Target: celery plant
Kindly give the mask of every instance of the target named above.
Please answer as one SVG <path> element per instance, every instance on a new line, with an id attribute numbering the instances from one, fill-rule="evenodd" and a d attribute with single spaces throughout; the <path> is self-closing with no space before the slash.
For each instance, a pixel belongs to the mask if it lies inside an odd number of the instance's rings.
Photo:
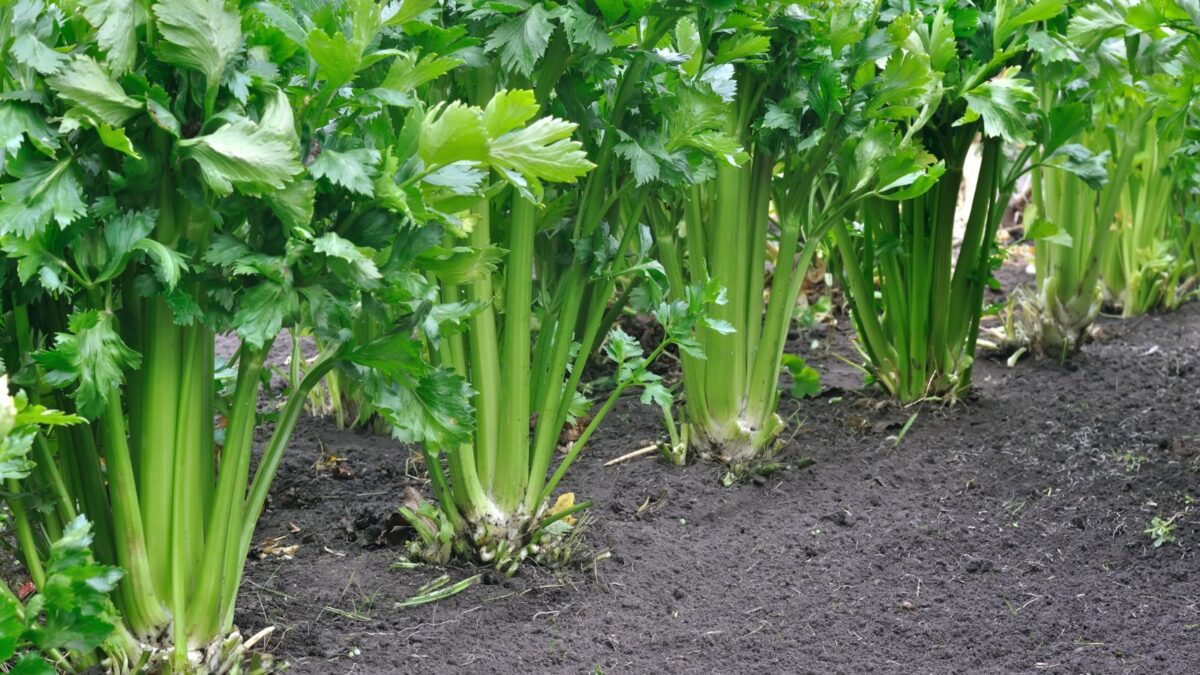
<path id="1" fill-rule="evenodd" d="M 1178 187 L 1176 178 L 1167 172 L 1171 156 L 1180 149 L 1181 141 L 1177 131 L 1159 131 L 1157 120 L 1151 120 L 1139 131 L 1126 128 L 1130 115 L 1126 115 L 1118 125 L 1120 136 L 1143 138 L 1128 179 L 1122 187 L 1115 225 L 1115 245 L 1111 247 L 1102 278 L 1105 292 L 1113 304 L 1119 306 L 1124 316 L 1137 316 L 1156 309 L 1174 309 L 1182 302 L 1181 287 L 1195 271 L 1195 260 L 1190 258 L 1186 249 L 1188 233 L 1184 228 L 1174 195 Z"/>
<path id="2" fill-rule="evenodd" d="M 915 3 L 925 11 L 914 28 L 934 70 L 941 74 L 944 94 L 935 114 L 919 135 L 928 151 L 945 164 L 945 172 L 933 189 L 912 199 L 869 199 L 860 210 L 861 232 L 842 222 L 833 227 L 860 344 L 872 378 L 897 400 L 908 402 L 929 396 L 954 398 L 969 387 L 982 305 L 982 293 L 990 274 L 996 229 L 1014 184 L 1037 148 L 1027 121 L 1037 97 L 1021 70 L 1033 61 L 1028 43 L 1037 26 L 1063 12 L 1063 0 L 1039 0 L 1030 2 L 983 2 L 943 6 L 939 3 Z M 982 158 L 962 240 L 955 252 L 954 222 L 967 153 L 981 134 Z M 1017 144 L 1010 157 L 1005 144 Z"/>
<path id="3" fill-rule="evenodd" d="M 444 117 L 467 106 L 412 107 L 413 89 L 458 64 L 405 35 L 429 3 L 357 0 L 304 14 L 266 3 L 244 11 L 221 0 L 21 2 L 0 7 L 0 132 L 4 174 L 0 181 L 0 242 L 7 257 L 3 270 L 4 363 L 33 399 L 86 418 L 90 425 L 59 428 L 47 442 L 34 444 L 36 467 L 20 487 L 53 507 L 34 511 L 10 500 L 24 565 L 36 579 L 50 542 L 75 529 L 73 513 L 93 522 L 96 560 L 125 572 L 112 597 L 123 623 L 109 652 L 109 668 L 221 672 L 239 667 L 241 652 L 233 621 L 235 599 L 257 518 L 309 390 L 332 368 L 374 368 L 384 375 L 378 403 L 392 412 L 398 426 L 417 438 L 460 440 L 469 435 L 470 413 L 461 379 L 422 362 L 413 332 L 428 320 L 428 307 L 414 298 L 406 323 L 367 342 L 349 343 L 355 313 L 376 294 L 416 293 L 412 287 L 386 288 L 381 267 L 400 280 L 415 248 L 395 227 L 358 217 L 362 203 L 387 201 L 426 215 L 451 196 L 460 167 L 447 155 L 419 156 L 431 143 L 453 146 L 458 138 L 436 134 Z M 291 389 L 252 475 L 251 457 L 265 357 L 282 328 L 305 325 L 334 347 Z M 213 385 L 215 332 L 235 332 L 241 339 L 232 394 L 220 401 Z M 226 420 L 218 443 L 213 420 L 218 409 Z"/>
<path id="4" fill-rule="evenodd" d="M 780 369 L 789 324 L 812 256 L 825 234 L 863 201 L 878 195 L 917 194 L 928 188 L 941 167 L 931 167 L 912 139 L 937 101 L 938 85 L 930 72 L 928 55 L 903 27 L 908 15 L 891 27 L 881 19 L 878 2 L 812 3 L 802 14 L 782 3 L 742 3 L 698 13 L 678 25 L 672 44 L 677 54 L 667 135 L 637 138 L 639 152 L 661 159 L 664 174 L 689 153 L 708 152 L 718 157 L 676 178 L 677 190 L 660 193 L 650 212 L 660 256 L 674 290 L 711 278 L 727 290 L 728 303 L 717 306 L 700 339 L 703 352 L 683 353 L 686 422 L 683 434 L 693 447 L 739 469 L 759 463 L 769 456 L 784 422 L 777 415 Z M 780 228 L 778 263 L 769 283 L 764 283 L 764 263 L 772 214 Z"/>
<path id="5" fill-rule="evenodd" d="M 564 475 L 623 391 L 633 386 L 645 387 L 645 396 L 664 403 L 670 395 L 647 368 L 667 343 L 645 356 L 619 331 L 604 339 L 614 314 L 609 305 L 619 287 L 627 301 L 635 286 L 662 276 L 656 265 L 645 260 L 647 238 L 639 224 L 647 194 L 621 164 L 614 149 L 630 125 L 653 119 L 654 81 L 662 61 L 653 51 L 687 3 L 600 3 L 597 9 L 574 3 L 524 3 L 503 7 L 482 1 L 448 8 L 448 22 L 464 26 L 496 59 L 458 74 L 452 89 L 481 106 L 502 86 L 529 86 L 530 92 L 507 96 L 485 109 L 476 149 L 498 186 L 460 215 L 465 227 L 445 233 L 444 250 L 473 250 L 481 262 L 464 275 L 453 269 L 433 270 L 443 303 L 476 308 L 458 331 L 430 343 L 435 360 L 467 378 L 475 392 L 476 432 L 471 444 L 424 444 L 437 502 L 403 509 L 419 534 L 412 547 L 417 555 L 442 561 L 454 552 L 488 562 L 511 574 L 529 554 L 545 549 L 569 524 L 571 497 L 549 502 Z M 617 364 L 617 384 L 565 456 L 551 472 L 563 427 L 588 407 L 579 390 L 586 363 L 602 347 Z M 702 288 L 690 302 L 655 304 L 671 335 L 685 340 L 709 296 Z M 539 113 L 554 114 L 529 126 L 538 130 L 509 143 L 503 139 L 510 120 L 530 118 Z M 544 154 L 528 162 L 512 162 L 499 154 L 519 145 L 545 142 Z"/>

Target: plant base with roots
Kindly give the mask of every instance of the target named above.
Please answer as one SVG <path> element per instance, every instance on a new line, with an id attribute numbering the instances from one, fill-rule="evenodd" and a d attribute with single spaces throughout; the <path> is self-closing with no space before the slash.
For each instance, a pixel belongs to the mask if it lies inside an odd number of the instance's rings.
<path id="1" fill-rule="evenodd" d="M 498 572 L 512 577 L 519 569 L 521 564 L 530 558 L 548 566 L 568 563 L 580 547 L 580 534 L 587 519 L 581 517 L 577 523 L 572 514 L 591 505 L 560 502 L 549 508 L 544 507 L 532 516 L 521 510 L 506 517 L 497 511 L 463 521 L 457 529 L 446 514 L 434 504 L 409 492 L 400 511 L 416 533 L 406 547 L 411 558 L 438 565 L 446 565 L 453 556 L 492 566 Z"/>
<path id="2" fill-rule="evenodd" d="M 727 466 L 735 478 L 755 473 L 775 456 L 781 448 L 779 437 L 786 425 L 783 419 L 776 412 L 765 416 L 751 416 L 744 413 L 724 423 L 719 423 L 714 420 L 705 425 L 695 424 L 687 427 L 687 434 L 692 446 L 700 457 L 716 460 Z"/>
<path id="3" fill-rule="evenodd" d="M 1062 360 L 1077 352 L 1089 338 L 1092 326 L 1101 309 L 1102 301 L 1100 293 L 1095 292 L 1085 310 L 1081 312 L 1072 310 L 1058 299 L 1043 292 L 1033 293 L 1022 288 L 1017 290 L 1009 300 L 1005 320 L 1005 340 L 1010 346 L 1027 348 L 1038 356 L 1055 356 Z"/>
<path id="4" fill-rule="evenodd" d="M 188 650 L 185 672 L 191 675 L 264 675 L 275 671 L 273 659 L 270 655 L 250 651 L 252 647 L 274 632 L 274 627 L 269 627 L 246 639 L 236 630 L 225 636 L 217 638 L 201 648 Z M 130 638 L 135 644 L 124 653 L 140 653 L 135 663 L 120 661 L 115 657 L 110 657 L 103 665 L 111 675 L 132 675 L 136 673 L 177 673 L 175 649 L 168 631 L 151 644 Z"/>

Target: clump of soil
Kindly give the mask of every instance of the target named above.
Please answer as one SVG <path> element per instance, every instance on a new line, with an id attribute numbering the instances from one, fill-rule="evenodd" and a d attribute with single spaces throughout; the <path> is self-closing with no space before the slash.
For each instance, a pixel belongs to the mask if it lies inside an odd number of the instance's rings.
<path id="1" fill-rule="evenodd" d="M 557 572 L 527 565 L 515 579 L 493 577 L 444 602 L 410 608 L 393 608 L 443 572 L 457 580 L 482 571 L 471 566 L 393 572 L 388 566 L 402 554 L 388 521 L 408 486 L 428 493 L 421 465 L 409 449 L 390 440 L 336 429 L 328 421 L 308 419 L 298 429 L 255 537 L 300 545 L 286 554 L 251 559 L 236 618 L 244 634 L 275 624 L 268 649 L 297 673 L 490 672 L 790 672 L 1191 672 L 1200 661 L 1200 520 L 1197 516 L 1200 398 L 1200 306 L 1190 305 L 1176 314 L 1105 324 L 1102 338 L 1066 364 L 1026 359 L 1010 370 L 1000 358 L 978 360 L 975 395 L 951 409 L 930 403 L 901 410 L 861 387 L 861 376 L 831 354 L 853 355 L 844 318 L 814 346 L 806 335 L 792 346 L 836 388 L 820 398 L 784 402 L 782 413 L 792 422 L 783 462 L 815 457 L 817 465 L 723 489 L 718 468 L 702 464 L 677 469 L 647 457 L 604 468 L 603 462 L 661 438 L 658 413 L 631 397 L 622 401 L 568 477 L 565 488 L 596 503 L 589 538 L 595 562 Z M 1153 517 L 1174 518 L 1173 541 L 1155 549 L 1144 531 Z M 319 461 L 333 454 L 346 471 L 340 476 Z M 918 418 L 898 442 L 899 429 L 914 413 Z"/>

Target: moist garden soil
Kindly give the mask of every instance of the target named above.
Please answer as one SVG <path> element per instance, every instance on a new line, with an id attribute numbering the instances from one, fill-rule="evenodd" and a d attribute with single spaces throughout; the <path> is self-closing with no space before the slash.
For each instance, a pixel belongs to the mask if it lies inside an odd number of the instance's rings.
<path id="1" fill-rule="evenodd" d="M 903 409 L 886 402 L 839 355 L 855 360 L 846 317 L 822 334 L 800 334 L 790 347 L 822 371 L 827 390 L 820 398 L 782 403 L 791 423 L 777 473 L 723 488 L 720 470 L 705 462 L 674 468 L 649 455 L 605 468 L 604 462 L 661 439 L 660 416 L 631 397 L 621 402 L 564 483 L 595 505 L 580 563 L 555 571 L 528 564 L 511 580 L 471 565 L 395 572 L 390 565 L 404 555 L 395 511 L 407 486 L 429 494 L 419 457 L 402 444 L 312 418 L 303 421 L 286 456 L 259 529 L 238 607 L 237 622 L 245 634 L 276 626 L 265 647 L 297 673 L 780 673 L 949 672 L 1179 673 L 1200 671 L 1200 511 L 1190 503 L 1200 492 L 1200 305 L 1190 304 L 1176 314 L 1102 323 L 1101 338 L 1068 363 L 1026 358 L 1010 369 L 1001 355 L 979 357 L 974 395 L 953 407 L 931 402 Z M 445 572 L 456 581 L 482 572 L 482 581 L 453 598 L 413 608 L 394 607 Z M 1155 548 L 1144 531 L 1153 517 L 1174 517 L 1174 541 Z"/>

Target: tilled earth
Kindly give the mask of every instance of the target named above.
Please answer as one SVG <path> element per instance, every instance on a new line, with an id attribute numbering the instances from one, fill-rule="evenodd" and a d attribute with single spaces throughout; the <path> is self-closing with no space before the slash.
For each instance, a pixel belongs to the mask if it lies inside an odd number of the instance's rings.
<path id="1" fill-rule="evenodd" d="M 1026 358 L 1010 369 L 1001 356 L 979 358 L 974 396 L 953 408 L 930 403 L 904 409 L 885 402 L 833 353 L 854 357 L 844 317 L 839 328 L 798 337 L 792 347 L 822 371 L 828 390 L 820 398 L 782 403 L 792 427 L 780 461 L 817 460 L 810 469 L 783 469 L 762 480 L 722 488 L 719 470 L 702 462 L 678 469 L 648 456 L 605 468 L 603 462 L 660 439 L 659 415 L 630 398 L 619 405 L 566 481 L 568 489 L 596 503 L 582 563 L 557 572 L 528 565 L 513 579 L 491 577 L 448 600 L 409 609 L 393 606 L 445 571 L 455 580 L 483 571 L 470 566 L 400 572 L 389 568 L 402 554 L 393 514 L 407 486 L 428 492 L 420 462 L 402 445 L 313 418 L 302 422 L 276 481 L 256 539 L 281 538 L 249 561 L 237 619 L 246 634 L 274 624 L 267 648 L 298 673 L 777 673 L 950 672 L 1179 673 L 1200 671 L 1200 519 L 1191 500 L 1200 496 L 1200 304 L 1170 315 L 1103 323 L 1102 338 L 1067 364 Z M 1144 531 L 1155 516 L 1172 520 L 1174 541 L 1155 548 Z"/>

